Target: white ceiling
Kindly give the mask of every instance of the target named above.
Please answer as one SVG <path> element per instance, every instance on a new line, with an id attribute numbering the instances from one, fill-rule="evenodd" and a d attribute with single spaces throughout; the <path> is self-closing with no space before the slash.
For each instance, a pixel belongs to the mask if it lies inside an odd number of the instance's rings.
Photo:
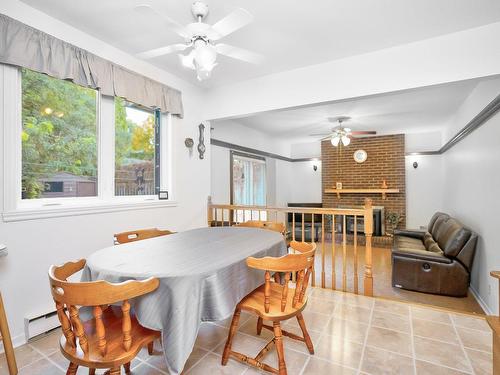
<path id="1" fill-rule="evenodd" d="M 253 23 L 222 40 L 227 43 L 263 54 L 266 60 L 263 64 L 256 66 L 221 56 L 211 79 L 200 85 L 207 86 L 220 85 L 363 53 L 420 40 L 500 21 L 500 0 L 378 0 L 374 1 L 358 0 L 317 0 L 311 1 L 267 0 L 207 0 L 210 10 L 207 22 L 213 24 L 237 7 L 242 7 L 250 11 L 256 19 Z M 23 2 L 132 54 L 182 41 L 179 37 L 164 26 L 160 20 L 144 18 L 133 10 L 135 4 L 148 2 L 184 25 L 193 21 L 189 8 L 193 0 L 89 0 L 79 1 L 57 0 L 22 0 Z M 181 67 L 176 54 L 150 60 L 154 64 L 194 83 L 198 84 L 192 71 Z"/>
<path id="2" fill-rule="evenodd" d="M 442 130 L 480 80 L 471 80 L 447 84 L 368 97 L 351 99 L 332 103 L 315 105 L 292 109 L 268 112 L 226 121 L 226 120 L 213 121 L 212 125 L 216 131 L 218 126 L 228 125 L 234 121 L 274 137 L 295 142 L 310 142 L 322 138 L 308 136 L 313 133 L 327 133 L 338 124 L 328 124 L 327 117 L 349 116 L 353 119 L 343 124 L 354 130 L 374 130 L 381 134 L 420 133 L 438 131 Z"/>

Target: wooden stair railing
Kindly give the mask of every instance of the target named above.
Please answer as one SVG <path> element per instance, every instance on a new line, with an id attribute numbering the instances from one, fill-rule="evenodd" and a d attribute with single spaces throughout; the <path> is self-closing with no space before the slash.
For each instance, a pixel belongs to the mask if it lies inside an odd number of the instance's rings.
<path id="1" fill-rule="evenodd" d="M 3 343 L 6 358 L 9 371 L 9 375 L 17 375 L 18 371 L 14 352 L 9 329 L 6 315 L 2 298 L 1 293 L 0 294 L 0 331 L 1 335 L 0 339 Z"/>
<path id="2" fill-rule="evenodd" d="M 493 375 L 500 375 L 500 316 L 487 316 L 486 320 L 490 326 L 493 332 Z M 493 277 L 499 280 L 499 291 L 500 289 L 500 271 L 493 271 L 489 273 Z M 500 305 L 499 307 L 499 313 L 500 311 Z"/>

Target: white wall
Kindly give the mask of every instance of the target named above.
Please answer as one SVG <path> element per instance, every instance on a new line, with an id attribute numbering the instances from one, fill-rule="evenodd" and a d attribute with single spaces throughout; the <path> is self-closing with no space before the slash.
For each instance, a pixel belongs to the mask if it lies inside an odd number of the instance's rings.
<path id="1" fill-rule="evenodd" d="M 8 246 L 9 254 L 6 258 L 0 258 L 0 286 L 6 307 L 11 332 L 15 342 L 19 343 L 24 339 L 23 320 L 28 314 L 38 311 L 44 311 L 52 305 L 48 284 L 47 271 L 50 265 L 86 257 L 94 251 L 112 244 L 113 233 L 135 228 L 148 227 L 157 227 L 181 230 L 206 225 L 206 200 L 210 192 L 210 150 L 209 146 L 204 160 L 197 159 L 196 154 L 190 157 L 183 140 L 187 137 L 197 138 L 197 126 L 201 120 L 202 92 L 174 76 L 127 54 L 15 0 L 5 0 L 0 3 L 0 12 L 5 14 L 115 62 L 130 69 L 174 87 L 182 90 L 185 116 L 183 120 L 174 120 L 173 129 L 173 192 L 178 203 L 177 207 L 128 211 L 7 223 L 0 221 L 0 243 L 4 243 Z M 0 169 L 0 196 L 3 196 L 3 169 Z M 0 145 L 3 145 L 3 126 L 7 125 L 2 123 L 0 131 Z M 3 166 L 3 153 L 0 153 L 0 166 Z M 207 145 L 209 140 L 207 131 Z"/>
<path id="2" fill-rule="evenodd" d="M 443 156 L 443 166 L 445 189 L 443 204 L 444 210 L 461 221 L 479 234 L 479 241 L 472 274 L 471 286 L 490 312 L 498 313 L 498 283 L 488 275 L 491 270 L 500 270 L 500 253 L 498 249 L 498 232 L 500 225 L 500 200 L 498 194 L 500 190 L 500 115 L 499 113 L 448 151 Z M 491 101 L 492 97 L 500 94 L 500 80 L 482 85 L 478 85 L 465 102 L 452 123 L 454 129 L 460 129 L 464 126 L 487 104 Z"/>

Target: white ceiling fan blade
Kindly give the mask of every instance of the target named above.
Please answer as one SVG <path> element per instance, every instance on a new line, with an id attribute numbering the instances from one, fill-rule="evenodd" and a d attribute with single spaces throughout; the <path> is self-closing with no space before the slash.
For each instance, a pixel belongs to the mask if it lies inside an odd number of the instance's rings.
<path id="1" fill-rule="evenodd" d="M 253 21 L 253 16 L 246 10 L 242 8 L 239 8 L 234 11 L 216 23 L 212 26 L 212 30 L 218 34 L 218 38 L 214 38 L 214 40 L 217 40 L 224 36 L 228 35 L 241 28 L 247 25 Z"/>
<path id="2" fill-rule="evenodd" d="M 139 12 L 145 16 L 149 17 L 153 16 L 162 18 L 165 23 L 167 27 L 182 37 L 188 39 L 192 38 L 189 31 L 182 25 L 172 19 L 166 15 L 158 11 L 149 4 L 141 4 L 134 7 L 135 11 Z"/>
<path id="3" fill-rule="evenodd" d="M 174 52 L 184 51 L 189 46 L 185 44 L 173 44 L 175 45 L 171 45 L 158 48 L 142 52 L 136 55 L 138 57 L 144 59 L 149 59 L 160 56 L 168 54 Z"/>
<path id="4" fill-rule="evenodd" d="M 257 53 L 250 51 L 237 47 L 232 46 L 227 44 L 222 43 L 215 45 L 217 53 L 236 59 L 255 64 L 259 64 L 263 62 L 264 58 L 263 56 Z"/>

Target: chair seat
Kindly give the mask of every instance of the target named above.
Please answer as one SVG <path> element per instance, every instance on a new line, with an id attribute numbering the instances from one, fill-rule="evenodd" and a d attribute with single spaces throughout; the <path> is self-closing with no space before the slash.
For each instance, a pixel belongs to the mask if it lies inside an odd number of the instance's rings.
<path id="1" fill-rule="evenodd" d="M 122 313 L 120 307 L 110 306 L 103 312 L 102 319 L 105 327 L 107 347 L 106 355 L 102 357 L 98 344 L 98 339 L 95 329 L 95 320 L 91 319 L 83 323 L 84 329 L 87 336 L 89 349 L 87 354 L 83 353 L 77 339 L 77 348 L 75 349 L 68 344 L 64 335 L 61 336 L 60 343 L 61 350 L 63 354 L 70 362 L 92 368 L 111 368 L 118 367 L 131 361 L 143 347 L 157 339 L 160 338 L 161 332 L 148 329 L 140 325 L 136 318 L 131 313 L 131 333 L 132 341 L 130 349 L 126 352 L 123 346 L 122 319 Z"/>
<path id="2" fill-rule="evenodd" d="M 264 302 L 265 298 L 264 291 L 265 285 L 260 286 L 243 298 L 239 305 L 242 310 L 246 310 L 253 311 L 265 320 L 276 321 L 280 321 L 288 319 L 295 316 L 305 308 L 307 303 L 307 295 L 304 296 L 302 303 L 298 302 L 296 306 L 292 307 L 295 290 L 294 288 L 289 288 L 285 310 L 281 312 L 281 307 L 282 285 L 275 282 L 271 283 L 270 308 L 268 313 L 265 312 Z"/>

